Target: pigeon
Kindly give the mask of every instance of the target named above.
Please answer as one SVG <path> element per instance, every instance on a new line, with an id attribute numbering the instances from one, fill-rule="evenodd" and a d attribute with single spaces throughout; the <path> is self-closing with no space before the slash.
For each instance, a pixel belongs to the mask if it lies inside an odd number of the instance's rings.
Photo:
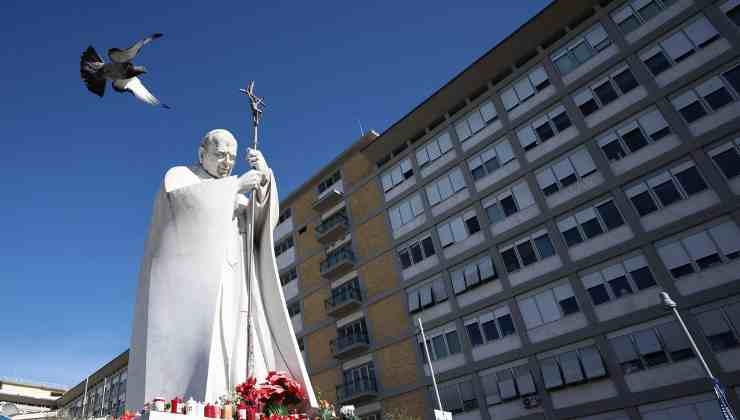
<path id="1" fill-rule="evenodd" d="M 168 105 L 161 103 L 142 83 L 138 76 L 146 73 L 147 69 L 143 66 L 133 65 L 132 61 L 137 55 L 142 47 L 156 39 L 162 37 L 162 33 L 156 33 L 137 42 L 127 49 L 112 48 L 108 50 L 108 55 L 111 62 L 106 64 L 93 47 L 89 46 L 82 54 L 80 64 L 80 74 L 88 90 L 102 98 L 105 92 L 106 80 L 111 80 L 113 89 L 118 92 L 130 92 L 138 99 L 148 104 L 169 109 Z"/>

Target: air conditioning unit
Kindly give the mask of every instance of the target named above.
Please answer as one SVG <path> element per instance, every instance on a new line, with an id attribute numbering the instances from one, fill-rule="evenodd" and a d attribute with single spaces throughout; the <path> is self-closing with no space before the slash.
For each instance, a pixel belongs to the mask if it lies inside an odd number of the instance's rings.
<path id="1" fill-rule="evenodd" d="M 533 396 L 529 396 L 522 398 L 522 402 L 525 409 L 531 409 L 539 406 L 540 405 L 540 401 L 538 397 L 534 395 Z"/>

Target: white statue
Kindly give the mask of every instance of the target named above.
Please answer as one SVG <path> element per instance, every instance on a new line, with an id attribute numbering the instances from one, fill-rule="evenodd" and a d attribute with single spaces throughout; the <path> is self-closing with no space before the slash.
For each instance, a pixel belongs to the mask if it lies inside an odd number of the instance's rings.
<path id="1" fill-rule="evenodd" d="M 311 407 L 317 403 L 285 304 L 276 266 L 272 233 L 278 218 L 278 197 L 275 179 L 260 151 L 249 149 L 247 158 L 252 168 L 240 177 L 230 176 L 237 152 L 237 140 L 226 130 L 218 129 L 205 134 L 199 149 L 199 165 L 174 167 L 167 171 L 163 185 L 157 196 L 139 278 L 129 359 L 126 406 L 136 411 L 155 397 L 171 398 L 178 396 L 212 402 L 252 375 L 262 381 L 269 370 L 284 370 L 305 386 Z M 242 193 L 254 189 L 255 200 L 253 261 L 248 285 L 244 267 L 246 259 L 244 238 L 246 214 L 252 207 Z"/>

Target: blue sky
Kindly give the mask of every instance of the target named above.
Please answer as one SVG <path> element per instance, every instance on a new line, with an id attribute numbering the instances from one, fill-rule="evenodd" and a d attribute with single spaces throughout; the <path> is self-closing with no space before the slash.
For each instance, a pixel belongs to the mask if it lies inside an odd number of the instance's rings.
<path id="1" fill-rule="evenodd" d="M 345 2 L 234 1 L 230 2 L 130 2 L 81 1 L 69 2 L 5 2 L 0 18 L 0 33 L 4 46 L 0 53 L 0 103 L 2 202 L 0 209 L 0 376 L 73 385 L 128 347 L 134 291 L 154 194 L 167 167 L 193 162 L 200 137 L 211 128 L 229 128 L 239 138 L 241 153 L 249 140 L 248 105 L 237 90 L 253 77 L 268 106 L 264 116 L 261 148 L 278 178 L 281 195 L 285 196 L 359 137 L 358 119 L 366 129 L 384 130 L 546 5 L 545 0 L 438 2 L 405 1 Z M 88 93 L 79 78 L 79 55 L 91 43 L 102 56 L 110 47 L 125 47 L 152 32 L 164 32 L 165 36 L 144 49 L 136 62 L 150 68 L 143 81 L 155 95 L 172 106 L 173 110 L 155 109 L 109 89 L 103 100 Z M 246 170 L 240 155 L 236 173 Z"/>

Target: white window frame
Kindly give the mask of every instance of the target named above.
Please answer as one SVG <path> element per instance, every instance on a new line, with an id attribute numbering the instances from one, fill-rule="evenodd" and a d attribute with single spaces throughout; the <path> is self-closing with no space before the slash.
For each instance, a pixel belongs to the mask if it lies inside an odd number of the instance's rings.
<path id="1" fill-rule="evenodd" d="M 407 179 L 413 178 L 414 172 L 410 157 L 405 157 L 390 168 L 383 172 L 381 176 L 381 183 L 383 190 L 386 194 L 402 183 Z"/>
<path id="2" fill-rule="evenodd" d="M 498 171 L 511 162 L 516 161 L 516 157 L 508 138 L 505 137 L 500 140 L 492 144 L 468 159 L 467 163 L 471 176 L 478 167 L 482 167 L 485 173 L 479 179 L 489 175 Z M 489 171 L 485 164 L 485 163 L 494 158 L 497 159 L 498 167 L 492 171 Z"/>
<path id="3" fill-rule="evenodd" d="M 586 147 L 582 146 L 560 159 L 537 171 L 536 176 L 537 183 L 545 197 L 555 194 L 563 189 L 583 182 L 584 179 L 594 174 L 599 174 L 597 167 L 590 153 Z M 562 180 L 568 177 L 561 178 L 559 174 L 564 168 L 570 171 L 568 176 L 572 175 L 576 177 L 576 181 L 567 185 L 563 184 Z M 553 184 L 557 186 L 557 190 L 549 194 L 545 193 L 545 189 Z M 543 184 L 552 179 L 552 183 Z M 582 163 L 580 159 L 586 159 Z"/>
<path id="4" fill-rule="evenodd" d="M 647 259 L 642 252 L 624 257 L 620 257 L 619 261 L 591 272 L 579 274 L 580 279 L 590 299 L 591 303 L 594 307 L 627 297 L 628 296 L 639 293 L 647 289 L 639 289 L 631 273 L 646 267 L 650 272 L 657 286 L 656 277 L 653 270 L 649 266 Z M 608 282 L 618 277 L 618 273 L 624 275 L 631 289 L 631 293 L 617 297 Z M 603 286 L 609 299 L 606 301 L 598 304 L 594 302 L 588 290 L 599 286 Z"/>
<path id="5" fill-rule="evenodd" d="M 475 134 L 483 129 L 498 119 L 498 115 L 491 99 L 487 99 L 458 120 L 454 124 L 454 128 L 460 142 L 464 142 Z"/>
<path id="6" fill-rule="evenodd" d="M 571 95 L 579 110 L 584 117 L 592 115 L 599 110 L 615 101 L 626 94 L 640 87 L 639 81 L 635 77 L 628 64 L 624 62 L 619 64 L 616 70 L 611 70 L 605 75 L 597 77 L 595 81 L 589 82 L 587 86 Z M 628 71 L 637 83 L 637 86 L 633 87 L 630 91 L 623 91 L 614 78 L 623 72 Z M 604 104 L 602 100 L 597 94 L 595 89 L 605 83 L 609 84 L 617 95 L 617 98 L 608 103 Z M 593 99 L 597 106 L 597 109 L 587 115 L 581 110 L 581 106 Z"/>
<path id="7" fill-rule="evenodd" d="M 420 193 L 417 192 L 406 198 L 402 201 L 389 209 L 388 211 L 392 229 L 397 230 L 406 225 L 411 223 L 424 213 L 424 207 Z"/>
<path id="8" fill-rule="evenodd" d="M 533 97 L 546 88 L 551 85 L 549 77 L 543 66 L 540 64 L 529 70 L 526 74 L 510 84 L 507 88 L 503 90 L 500 94 L 501 99 L 507 112 L 509 112 Z M 537 88 L 543 84 L 544 86 Z"/>
<path id="9" fill-rule="evenodd" d="M 596 23 L 588 29 L 577 35 L 569 42 L 567 46 L 561 48 L 555 52 L 550 56 L 551 60 L 560 74 L 564 76 L 591 60 L 595 56 L 608 47 L 613 44 L 606 31 L 600 23 Z M 581 43 L 585 43 L 591 55 L 584 61 L 577 61 L 572 51 L 576 49 Z M 570 56 L 572 62 L 577 64 L 565 73 L 558 66 L 556 61 L 566 55 Z"/>
<path id="10" fill-rule="evenodd" d="M 521 179 L 502 189 L 484 198 L 481 203 L 485 211 L 490 223 L 498 223 L 516 214 L 533 206 L 536 206 L 536 202 L 527 182 L 526 179 Z M 501 201 L 509 197 L 511 197 L 516 207 L 516 211 L 507 216 L 500 205 Z M 498 221 L 491 220 L 488 214 L 488 209 L 493 206 L 498 206 L 501 213 L 504 217 Z"/>
<path id="11" fill-rule="evenodd" d="M 534 149 L 545 142 L 550 140 L 569 128 L 573 127 L 573 121 L 567 113 L 566 109 L 560 102 L 550 109 L 533 118 L 517 128 L 516 135 L 521 145 L 525 152 Z M 539 137 L 537 133 L 536 128 L 546 124 L 548 124 L 553 132 L 553 136 L 543 141 Z M 562 114 L 565 114 L 570 122 L 569 126 L 562 131 L 559 130 L 554 122 L 554 117 Z M 534 146 L 527 148 L 530 144 L 534 144 Z"/>
<path id="12" fill-rule="evenodd" d="M 590 240 L 604 235 L 613 230 L 626 225 L 625 219 L 615 201 L 611 196 L 600 200 L 590 205 L 579 208 L 575 211 L 572 211 L 563 217 L 559 218 L 556 223 L 559 231 L 567 247 L 571 247 L 580 245 Z M 597 208 L 602 205 L 607 203 L 611 201 L 622 219 L 622 224 L 614 229 L 609 229 L 603 217 L 599 212 Z M 582 225 L 587 222 L 595 219 L 593 218 L 584 219 L 590 215 L 587 213 L 592 213 L 603 231 L 599 234 L 590 238 L 586 235 Z M 573 226 L 577 229 L 582 239 L 581 242 L 568 246 L 563 232 L 570 230 Z M 565 230 L 562 229 L 566 226 Z"/>
<path id="13" fill-rule="evenodd" d="M 657 194 L 653 188 L 667 181 L 671 181 L 681 197 L 681 199 L 670 204 L 669 207 L 679 203 L 691 197 L 676 175 L 693 167 L 697 170 L 701 179 L 707 187 L 698 194 L 711 188 L 694 161 L 689 159 L 681 162 L 672 164 L 670 167 L 657 171 L 646 176 L 624 188 L 624 191 L 631 205 L 638 214 L 639 217 L 645 217 L 651 213 L 644 215 L 639 215 L 639 211 L 632 200 L 632 198 L 647 191 L 654 204 L 657 208 L 653 212 L 666 208 L 660 200 Z"/>
<path id="14" fill-rule="evenodd" d="M 673 133 L 662 114 L 657 108 L 651 107 L 645 111 L 609 129 L 605 132 L 597 137 L 595 141 L 604 156 L 610 163 L 619 161 L 632 154 L 637 153 L 649 145 L 658 141 Z M 634 152 L 629 149 L 623 135 L 631 131 L 636 128 L 640 131 L 647 144 Z M 613 161 L 606 153 L 603 147 L 617 140 L 622 152 L 622 158 Z M 652 136 L 659 133 L 664 133 L 656 139 Z"/>
<path id="15" fill-rule="evenodd" d="M 541 261 L 546 258 L 558 255 L 548 231 L 544 226 L 532 232 L 527 234 L 499 247 L 499 253 L 502 254 L 512 248 L 519 264 L 519 268 L 513 271 L 506 271 L 510 274 Z M 523 264 L 522 258 L 517 247 L 521 244 L 529 241 L 535 253 L 536 262 L 526 265 Z M 553 255 L 543 257 L 534 240 L 544 235 L 547 236 L 554 251 Z"/>
<path id="16" fill-rule="evenodd" d="M 669 5 L 665 5 L 662 0 L 631 0 L 622 6 L 609 14 L 613 22 L 619 27 L 622 32 L 626 34 L 630 33 L 646 23 L 653 18 L 657 16 L 672 4 L 675 0 Z M 651 3 L 656 4 L 660 9 L 660 11 L 651 17 L 647 18 L 644 17 L 638 12 Z M 633 15 L 638 22 L 640 24 L 630 31 L 623 31 L 625 30 L 619 25 Z"/>
<path id="17" fill-rule="evenodd" d="M 432 163 L 438 159 L 444 156 L 453 149 L 452 139 L 449 131 L 445 130 L 434 137 L 416 150 L 416 158 L 419 169 Z"/>
<path id="18" fill-rule="evenodd" d="M 724 171 L 715 160 L 715 157 L 720 154 L 732 149 L 734 150 L 736 154 L 740 155 L 740 137 L 735 138 L 735 139 L 728 141 L 722 143 L 709 149 L 707 152 L 713 163 L 718 170 L 726 180 L 734 179 L 740 176 L 740 174 L 736 175 L 731 178 L 728 178 Z"/>
<path id="19" fill-rule="evenodd" d="M 538 292 L 530 296 L 517 298 L 517 302 L 527 330 L 531 330 L 550 323 L 555 322 L 567 316 L 575 315 L 575 313 L 570 314 L 565 314 L 560 302 L 573 297 L 575 299 L 580 309 L 576 313 L 581 313 L 580 304 L 573 291 L 571 284 L 567 281 Z M 551 303 L 556 312 L 553 316 L 545 316 L 547 309 L 547 305 Z"/>
<path id="20" fill-rule="evenodd" d="M 461 168 L 456 166 L 431 182 L 425 187 L 426 196 L 430 206 L 433 207 L 445 201 L 461 191 L 466 189 L 467 185 Z"/>
<path id="21" fill-rule="evenodd" d="M 484 254 L 475 257 L 450 271 L 450 279 L 454 295 L 459 295 L 477 287 L 492 281 L 498 278 L 498 273 L 489 254 Z M 480 267 L 490 268 L 493 274 L 489 277 L 484 278 L 483 269 Z"/>
<path id="22" fill-rule="evenodd" d="M 685 276 L 676 277 L 671 271 L 676 268 L 690 265 L 693 271 L 685 275 L 689 275 L 713 268 L 717 265 L 701 268 L 687 243 L 686 239 L 703 235 L 709 238 L 711 246 L 720 259 L 720 264 L 726 264 L 740 257 L 740 243 L 735 243 L 740 236 L 740 228 L 733 220 L 725 219 L 720 219 L 705 224 L 699 227 L 686 231 L 667 239 L 657 242 L 655 246 L 663 264 L 674 279 L 679 279 Z M 723 233 L 719 226 L 727 226 L 728 233 Z M 668 263 L 674 261 L 684 263 L 675 265 Z M 698 259 L 700 259 L 714 254 L 708 254 Z"/>
<path id="23" fill-rule="evenodd" d="M 673 96 L 669 99 L 673 107 L 687 124 L 692 124 L 705 118 L 717 112 L 721 109 L 733 103 L 738 102 L 740 95 L 725 78 L 723 74 L 735 69 L 739 65 L 735 65 L 699 82 Z M 709 105 L 705 97 L 724 87 L 732 97 L 732 101 L 715 110 Z M 689 122 L 680 111 L 690 105 L 697 101 L 705 111 L 704 115 L 693 121 Z M 707 90 L 716 85 L 717 89 L 710 91 Z M 703 91 L 706 95 L 702 94 Z"/>

